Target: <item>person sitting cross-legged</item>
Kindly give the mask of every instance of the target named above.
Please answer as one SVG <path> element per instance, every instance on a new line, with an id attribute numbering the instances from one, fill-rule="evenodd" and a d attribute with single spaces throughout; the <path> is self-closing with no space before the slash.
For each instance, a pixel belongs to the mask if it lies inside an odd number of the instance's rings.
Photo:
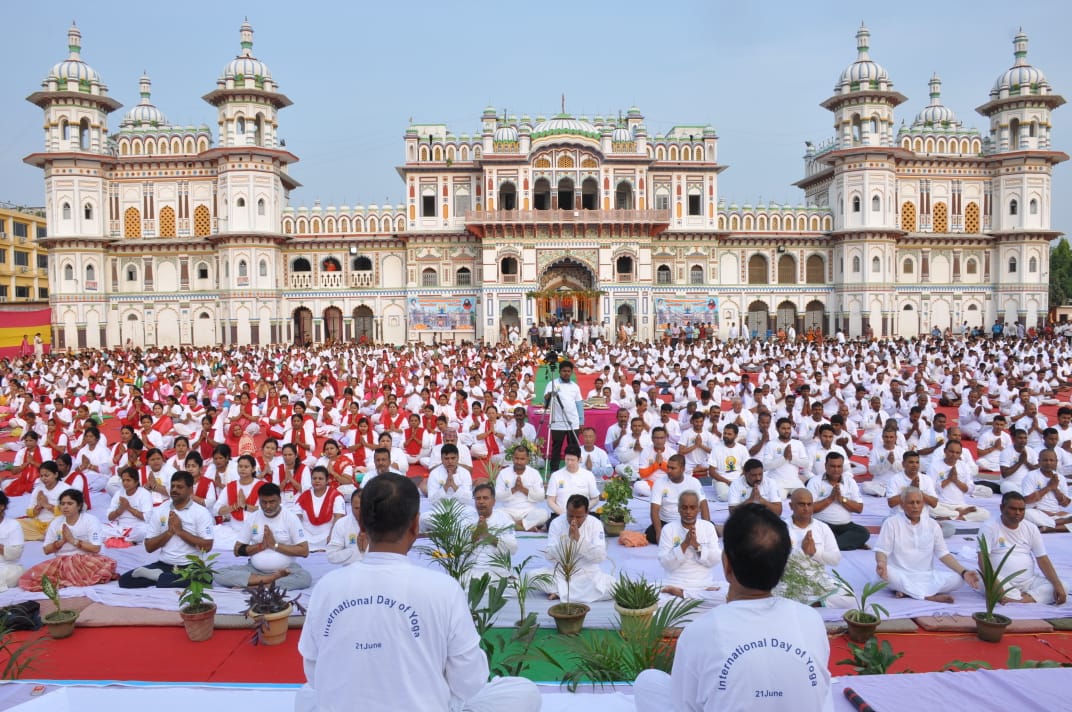
<path id="1" fill-rule="evenodd" d="M 290 590 L 308 588 L 312 582 L 310 573 L 295 562 L 296 558 L 309 556 L 309 543 L 300 520 L 294 513 L 282 507 L 280 489 L 275 483 L 265 483 L 259 491 L 259 509 L 246 518 L 244 531 L 239 537 L 234 548 L 234 556 L 249 556 L 248 564 L 221 568 L 214 580 L 221 587 L 242 588 L 275 582 L 279 588 Z"/>
<path id="2" fill-rule="evenodd" d="M 1002 603 L 1037 603 L 1064 605 L 1067 599 L 1066 587 L 1059 577 L 1048 555 L 1038 526 L 1025 518 L 1025 498 L 1017 492 L 1009 492 L 1002 496 L 1001 517 L 984 525 L 981 534 L 987 542 L 992 565 L 997 567 L 1011 548 L 1011 553 L 1002 570 L 1002 575 L 1018 572 L 1006 588 Z M 980 569 L 982 564 L 980 551 Z"/>
<path id="3" fill-rule="evenodd" d="M 832 451 L 825 456 L 825 474 L 810 479 L 806 487 L 814 496 L 813 512 L 815 517 L 828 525 L 835 535 L 839 549 L 845 551 L 866 548 L 870 533 L 867 529 L 851 520 L 852 514 L 860 514 L 863 510 L 863 499 L 858 486 L 853 477 L 844 477 L 845 458 L 840 452 Z"/>
<path id="4" fill-rule="evenodd" d="M 876 571 L 880 578 L 886 581 L 897 596 L 951 604 L 954 600 L 950 593 L 960 587 L 965 580 L 974 588 L 979 588 L 979 578 L 977 573 L 959 564 L 947 548 L 940 526 L 926 510 L 922 493 L 917 488 L 909 487 L 902 492 L 901 512 L 890 517 L 884 522 L 875 546 Z M 937 557 L 951 572 L 936 571 L 934 564 Z"/>
<path id="5" fill-rule="evenodd" d="M 170 501 L 152 509 L 147 518 L 144 545 L 148 553 L 160 552 L 158 561 L 132 570 L 120 576 L 118 584 L 120 588 L 142 588 L 155 586 L 165 588 L 182 588 L 187 584 L 178 576 L 182 569 L 190 563 L 186 555 L 209 551 L 213 546 L 214 519 L 207 509 L 193 501 L 194 479 L 188 471 L 177 471 L 170 478 Z"/>
<path id="6" fill-rule="evenodd" d="M 558 567 L 545 571 L 553 576 L 553 582 L 544 588 L 552 599 L 564 598 L 568 592 L 571 602 L 589 603 L 609 598 L 614 579 L 600 568 L 600 564 L 606 559 L 607 550 L 602 521 L 589 515 L 589 499 L 582 494 L 573 494 L 567 499 L 565 515 L 553 519 L 548 528 L 546 557 L 553 564 L 560 564 L 569 547 L 576 547 L 580 563 L 579 570 L 574 573 L 568 586 Z"/>
<path id="7" fill-rule="evenodd" d="M 712 592 L 720 588 L 712 585 L 712 572 L 721 560 L 721 551 L 715 526 L 710 522 L 700 518 L 702 495 L 693 490 L 681 490 L 676 505 L 679 517 L 661 527 L 659 546 L 659 562 L 667 573 L 663 581 L 662 592 L 676 597 L 710 599 Z M 683 457 L 679 465 L 683 472 L 684 462 Z"/>

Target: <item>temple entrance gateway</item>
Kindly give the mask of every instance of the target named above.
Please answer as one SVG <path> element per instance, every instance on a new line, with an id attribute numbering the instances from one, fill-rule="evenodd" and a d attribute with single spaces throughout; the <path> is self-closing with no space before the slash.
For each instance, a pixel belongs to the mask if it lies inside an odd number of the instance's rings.
<path id="1" fill-rule="evenodd" d="M 599 321 L 599 309 L 601 292 L 596 287 L 594 275 L 588 266 L 578 261 L 568 258 L 564 258 L 550 265 L 541 276 L 539 290 L 527 294 L 536 301 L 537 311 L 537 322 L 560 320 Z"/>

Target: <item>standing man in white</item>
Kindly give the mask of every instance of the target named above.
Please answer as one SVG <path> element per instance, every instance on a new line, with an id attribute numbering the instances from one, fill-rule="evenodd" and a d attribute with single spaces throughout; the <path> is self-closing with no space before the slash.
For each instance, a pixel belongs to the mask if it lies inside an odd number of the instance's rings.
<path id="1" fill-rule="evenodd" d="M 360 526 L 369 536 L 369 550 L 364 559 L 326 574 L 314 588 L 299 645 L 307 682 L 296 695 L 295 712 L 306 712 L 351 709 L 357 690 L 364 708 L 422 710 L 441 712 L 538 712 L 542 702 L 534 683 L 518 678 L 498 678 L 488 683 L 488 661 L 482 649 L 462 590 L 455 580 L 438 571 L 412 564 L 406 556 L 419 534 L 419 491 L 408 478 L 391 473 L 378 476 L 361 493 Z"/>
<path id="2" fill-rule="evenodd" d="M 581 414 L 583 406 L 583 398 L 580 388 L 572 379 L 574 367 L 570 361 L 562 361 L 558 366 L 559 378 L 550 380 L 546 385 L 543 398 L 544 407 L 550 411 L 549 426 L 551 437 L 550 468 L 552 472 L 559 468 L 563 446 L 580 446 L 578 434 L 581 424 Z"/>
<path id="3" fill-rule="evenodd" d="M 771 594 L 782 575 L 792 546 L 786 524 L 762 505 L 744 504 L 734 511 L 724 528 L 722 563 L 729 586 L 726 605 L 719 606 L 686 626 L 680 637 L 671 675 L 655 670 L 643 671 L 634 685 L 637 712 L 707 712 L 715 710 L 833 710 L 828 667 L 829 643 L 821 617 L 813 608 Z"/>

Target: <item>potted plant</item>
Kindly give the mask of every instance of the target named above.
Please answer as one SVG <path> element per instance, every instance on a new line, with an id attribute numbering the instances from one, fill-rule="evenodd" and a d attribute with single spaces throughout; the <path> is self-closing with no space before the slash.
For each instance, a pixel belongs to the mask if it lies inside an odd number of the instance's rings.
<path id="1" fill-rule="evenodd" d="M 985 612 L 975 612 L 972 616 L 976 623 L 977 638 L 987 642 L 1000 642 L 1007 626 L 1011 623 L 1011 619 L 1006 616 L 994 613 L 995 606 L 1006 596 L 1009 582 L 1025 572 L 1021 570 L 1001 578 L 1002 570 L 1013 550 L 1011 546 L 996 567 L 994 568 L 986 538 L 979 534 L 978 539 L 981 567 L 979 571 L 986 608 Z"/>
<path id="2" fill-rule="evenodd" d="M 211 588 L 216 571 L 213 564 L 220 554 L 210 554 L 199 553 L 185 555 L 189 563 L 179 571 L 179 578 L 187 583 L 179 597 L 180 613 L 188 638 L 195 643 L 211 639 L 214 631 L 214 618 L 217 607 L 207 589 Z"/>
<path id="3" fill-rule="evenodd" d="M 632 578 L 622 573 L 611 589 L 611 596 L 614 601 L 614 607 L 621 620 L 621 635 L 625 638 L 635 637 L 641 629 L 649 625 L 652 617 L 658 607 L 659 597 L 659 589 L 655 584 L 650 582 L 642 575 L 638 578 Z"/>
<path id="4" fill-rule="evenodd" d="M 426 535 L 431 544 L 416 547 L 417 551 L 427 556 L 453 578 L 461 583 L 467 581 L 469 574 L 477 561 L 477 554 L 483 540 L 473 538 L 473 527 L 470 515 L 463 504 L 454 499 L 445 499 L 437 503 L 429 518 Z"/>
<path id="5" fill-rule="evenodd" d="M 78 611 L 62 609 L 58 591 L 53 581 L 47 575 L 42 577 L 42 590 L 55 607 L 54 611 L 44 616 L 43 620 L 47 627 L 49 636 L 55 639 L 67 638 L 73 634 L 78 615 Z"/>
<path id="6" fill-rule="evenodd" d="M 847 595 L 852 597 L 856 602 L 856 608 L 846 611 L 843 617 L 848 627 L 848 636 L 851 641 L 860 644 L 864 644 L 873 637 L 876 629 L 881 621 L 881 617 L 889 615 L 888 610 L 879 604 L 873 603 L 868 607 L 868 599 L 874 594 L 887 587 L 888 583 L 884 581 L 875 581 L 866 583 L 861 594 L 857 594 L 853 586 L 834 569 L 833 574 L 839 588 Z"/>
<path id="7" fill-rule="evenodd" d="M 615 475 L 607 479 L 601 496 L 605 500 L 600 510 L 600 515 L 606 535 L 612 537 L 620 535 L 625 528 L 626 524 L 633 520 L 628 505 L 632 495 L 632 485 L 627 478 L 619 475 Z"/>
<path id="8" fill-rule="evenodd" d="M 287 591 L 278 587 L 274 580 L 271 584 L 261 584 L 254 588 L 247 589 L 250 595 L 247 600 L 247 616 L 252 618 L 254 623 L 253 644 L 278 645 L 285 641 L 288 627 L 288 619 L 293 609 L 297 608 L 300 613 L 305 614 L 305 609 L 298 601 L 297 595 L 291 600 L 286 599 Z"/>
<path id="9" fill-rule="evenodd" d="M 565 601 L 557 603 L 549 607 L 548 614 L 554 619 L 559 633 L 563 635 L 572 636 L 578 635 L 582 629 L 585 617 L 591 608 L 587 605 L 582 603 L 572 603 L 570 599 L 570 586 L 572 578 L 579 570 L 581 565 L 581 552 L 579 543 L 564 535 L 559 543 L 557 552 L 558 559 L 555 565 L 555 574 L 561 574 L 566 584 L 566 594 Z"/>
<path id="10" fill-rule="evenodd" d="M 515 627 L 521 627 L 527 618 L 526 611 L 526 602 L 529 595 L 533 590 L 546 588 L 553 585 L 554 579 L 550 572 L 532 573 L 525 572 L 526 567 L 533 556 L 528 556 L 519 564 L 513 566 L 510 553 L 506 551 L 498 551 L 492 556 L 491 561 L 492 566 L 510 572 L 507 578 L 509 588 L 515 593 L 520 611 L 519 620 L 515 623 Z"/>

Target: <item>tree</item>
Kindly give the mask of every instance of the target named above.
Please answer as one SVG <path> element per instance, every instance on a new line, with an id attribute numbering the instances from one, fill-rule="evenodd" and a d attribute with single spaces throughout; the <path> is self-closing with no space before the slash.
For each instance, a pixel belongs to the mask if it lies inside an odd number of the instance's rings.
<path id="1" fill-rule="evenodd" d="M 1061 238 L 1055 247 L 1051 249 L 1050 262 L 1049 300 L 1051 307 L 1063 306 L 1066 302 L 1072 300 L 1072 247 L 1067 240 Z"/>

